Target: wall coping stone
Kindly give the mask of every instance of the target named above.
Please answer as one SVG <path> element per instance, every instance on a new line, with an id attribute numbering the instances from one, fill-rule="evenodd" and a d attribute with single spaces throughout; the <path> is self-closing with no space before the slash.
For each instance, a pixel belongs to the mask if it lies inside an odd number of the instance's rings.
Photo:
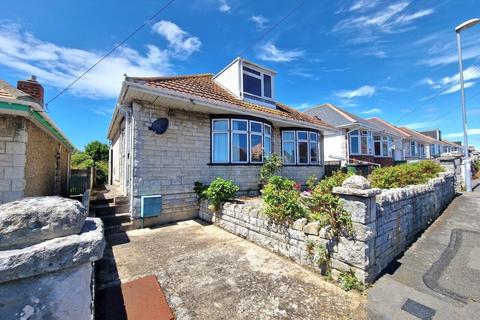
<path id="1" fill-rule="evenodd" d="M 334 187 L 332 191 L 335 194 L 352 195 L 361 197 L 365 197 L 365 198 L 374 196 L 379 194 L 382 192 L 381 189 L 377 188 L 365 189 L 357 189 L 341 187 Z"/>
<path id="2" fill-rule="evenodd" d="M 0 283 L 18 279 L 27 278 L 49 272 L 52 272 L 80 265 L 89 262 L 93 262 L 102 258 L 104 249 L 106 244 L 103 232 L 103 224 L 99 218 L 87 218 L 80 233 L 48 240 L 25 248 L 0 251 Z"/>

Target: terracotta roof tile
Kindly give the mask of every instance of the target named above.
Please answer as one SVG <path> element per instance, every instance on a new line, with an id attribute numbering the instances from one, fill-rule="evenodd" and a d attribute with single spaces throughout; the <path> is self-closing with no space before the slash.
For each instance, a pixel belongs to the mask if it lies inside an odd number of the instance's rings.
<path id="1" fill-rule="evenodd" d="M 166 89 L 207 99 L 218 102 L 227 103 L 245 109 L 253 110 L 273 115 L 281 116 L 288 119 L 302 121 L 325 127 L 332 128 L 332 126 L 316 118 L 298 111 L 293 108 L 278 102 L 275 109 L 244 101 L 238 98 L 213 80 L 213 74 L 199 74 L 195 75 L 188 75 L 168 77 L 128 77 L 127 80 L 142 84 L 154 88 L 159 88 Z"/>
<path id="2" fill-rule="evenodd" d="M 10 93 L 6 91 L 1 88 L 0 89 L 0 97 L 5 98 L 11 98 L 12 100 L 13 96 Z"/>

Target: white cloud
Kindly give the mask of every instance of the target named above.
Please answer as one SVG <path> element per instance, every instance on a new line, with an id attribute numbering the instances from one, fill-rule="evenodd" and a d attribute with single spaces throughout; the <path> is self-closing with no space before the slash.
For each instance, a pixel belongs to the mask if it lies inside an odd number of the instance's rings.
<path id="1" fill-rule="evenodd" d="M 475 79 L 480 78 L 480 67 L 473 66 L 472 68 L 472 66 L 465 69 L 463 73 L 464 81 L 467 81 Z M 452 76 L 449 76 L 442 78 L 441 83 L 445 85 L 447 85 L 455 83 L 459 83 L 460 77 L 459 73 L 456 74 Z"/>
<path id="2" fill-rule="evenodd" d="M 387 54 L 382 50 L 378 50 L 376 51 L 370 51 L 365 53 L 366 56 L 373 56 L 377 58 L 387 58 Z"/>
<path id="3" fill-rule="evenodd" d="M 163 20 L 155 24 L 151 27 L 154 31 L 165 38 L 169 42 L 169 47 L 173 50 L 178 57 L 183 58 L 188 58 L 192 54 L 200 49 L 201 41 L 196 37 L 191 36 L 174 23 L 169 21 Z"/>
<path id="4" fill-rule="evenodd" d="M 269 20 L 261 15 L 252 15 L 249 20 L 253 21 L 255 24 L 257 29 L 261 29 L 260 30 L 265 28 L 267 23 Z"/>
<path id="5" fill-rule="evenodd" d="M 463 136 L 463 132 L 457 132 L 455 133 L 443 134 L 442 136 L 445 138 L 449 139 L 456 138 L 462 138 Z M 480 135 L 480 128 L 473 128 L 467 130 L 467 135 L 470 136 L 476 135 Z"/>
<path id="6" fill-rule="evenodd" d="M 371 97 L 375 93 L 376 89 L 375 87 L 367 85 L 358 88 L 354 90 L 344 90 L 336 92 L 335 95 L 340 98 L 345 99 L 353 99 L 358 97 L 362 97 L 366 96 Z"/>
<path id="7" fill-rule="evenodd" d="M 453 85 L 447 89 L 441 92 L 441 95 L 450 94 L 450 93 L 454 93 L 460 90 L 460 83 Z M 474 82 L 465 82 L 464 84 L 464 88 L 468 88 L 473 86 L 476 83 Z"/>
<path id="8" fill-rule="evenodd" d="M 219 0 L 219 8 L 218 6 L 219 11 L 226 13 L 231 13 L 231 7 L 229 3 L 225 0 Z"/>
<path id="9" fill-rule="evenodd" d="M 349 41 L 353 43 L 365 43 L 374 41 L 378 39 L 382 33 L 397 33 L 406 31 L 414 28 L 413 22 L 423 17 L 433 14 L 434 10 L 429 8 L 413 12 L 407 12 L 410 1 L 399 1 L 386 6 L 382 6 L 377 10 L 361 15 L 355 14 L 359 9 L 364 8 L 367 3 L 366 1 L 359 1 L 352 6 L 349 11 L 354 13 L 354 14 L 342 20 L 336 24 L 332 30 L 334 32 L 345 32 L 352 36 Z"/>
<path id="10" fill-rule="evenodd" d="M 32 34 L 24 31 L 17 25 L 5 24 L 0 27 L 0 64 L 14 70 L 21 76 L 32 74 L 37 75 L 40 82 L 59 89 L 63 89 L 91 66 L 102 58 L 103 52 L 66 47 L 38 39 Z M 118 95 L 124 73 L 130 76 L 159 76 L 173 73 L 172 58 L 178 56 L 175 48 L 164 50 L 149 44 L 146 48 L 146 54 L 125 46 L 120 47 L 81 79 L 68 91 L 74 94 L 94 98 L 113 98 Z M 188 40 L 182 50 L 189 50 Z"/>
<path id="11" fill-rule="evenodd" d="M 299 49 L 285 50 L 279 49 L 273 42 L 268 42 L 260 47 L 260 51 L 257 58 L 267 61 L 282 62 L 287 62 L 295 60 L 299 58 L 304 55 L 304 51 Z"/>
<path id="12" fill-rule="evenodd" d="M 420 60 L 419 64 L 427 65 L 433 67 L 442 65 L 446 65 L 454 63 L 458 63 L 458 55 L 455 48 L 454 50 L 453 48 L 449 50 L 443 50 L 449 53 L 432 58 Z M 480 45 L 473 45 L 471 46 L 465 46 L 462 51 L 462 57 L 464 61 L 467 60 L 477 58 L 480 56 Z"/>
<path id="13" fill-rule="evenodd" d="M 441 85 L 437 83 L 430 78 L 427 77 L 418 82 L 418 85 L 427 85 L 434 89 L 438 89 L 441 88 Z"/>
<path id="14" fill-rule="evenodd" d="M 360 112 L 363 114 L 377 114 L 382 113 L 382 110 L 378 108 L 375 108 L 367 110 Z"/>
<path id="15" fill-rule="evenodd" d="M 372 8 L 377 5 L 378 1 L 376 0 L 358 0 L 354 2 L 349 9 L 349 11 L 361 11 Z"/>
<path id="16" fill-rule="evenodd" d="M 413 130 L 427 129 L 435 127 L 443 123 L 443 122 L 442 118 L 441 120 L 429 121 L 419 122 L 409 123 L 401 126 L 409 128 Z"/>

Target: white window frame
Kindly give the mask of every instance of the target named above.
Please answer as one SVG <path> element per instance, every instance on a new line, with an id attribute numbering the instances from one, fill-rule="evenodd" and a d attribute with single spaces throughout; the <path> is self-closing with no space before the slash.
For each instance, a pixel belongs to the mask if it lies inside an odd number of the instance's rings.
<path id="1" fill-rule="evenodd" d="M 249 154 L 249 159 L 250 163 L 259 164 L 263 163 L 264 159 L 264 123 L 263 123 L 259 121 L 250 120 L 248 123 L 248 128 L 250 132 L 250 134 L 248 134 L 248 138 L 249 142 L 248 143 L 250 147 Z M 252 136 L 259 136 L 262 144 L 262 148 L 261 152 L 262 156 L 262 160 L 260 161 L 253 161 L 252 158 L 252 153 L 251 140 Z M 261 132 L 259 132 L 261 133 L 252 131 L 252 123 L 260 124 Z"/>
<path id="2" fill-rule="evenodd" d="M 236 164 L 247 164 L 249 163 L 250 153 L 250 145 L 249 124 L 249 120 L 245 119 L 239 119 L 233 118 L 229 120 L 231 121 L 230 125 L 231 130 L 230 139 L 231 139 L 230 146 L 231 163 Z M 244 134 L 246 135 L 247 145 L 246 156 L 247 154 L 246 161 L 234 161 L 233 152 L 233 138 L 234 134 Z M 233 127 L 234 129 L 233 123 L 234 121 L 243 122 L 247 123 L 246 124 L 246 129 L 244 130 L 234 130 Z"/>
<path id="3" fill-rule="evenodd" d="M 372 131 L 358 129 L 352 131 L 348 133 L 349 135 L 349 142 L 350 150 L 349 150 L 351 155 L 374 155 L 374 144 L 373 135 Z M 358 153 L 356 153 L 352 152 L 352 146 L 351 148 L 352 143 L 351 138 L 353 136 L 358 138 Z M 362 153 L 361 143 L 362 137 L 366 137 L 367 141 L 367 153 Z M 355 134 L 351 134 L 356 131 L 357 133 Z"/>
<path id="4" fill-rule="evenodd" d="M 393 140 L 390 136 L 374 135 L 373 137 L 374 141 L 374 145 L 373 152 L 374 157 L 392 157 L 392 146 Z M 376 142 L 380 143 L 380 153 L 378 156 L 375 152 L 375 143 L 378 143 Z M 384 153 L 384 149 L 383 148 L 385 142 L 387 145 L 387 154 Z"/>
<path id="5" fill-rule="evenodd" d="M 309 146 L 310 148 L 309 141 L 309 132 L 307 131 L 302 130 L 298 130 L 294 133 L 296 133 L 296 154 L 297 152 L 296 163 L 299 165 L 306 165 L 310 164 L 310 153 Z M 300 143 L 306 143 L 307 147 L 307 162 L 305 163 L 301 163 L 300 160 L 300 147 L 299 149 Z M 300 133 L 305 133 L 306 135 L 306 139 L 300 139 L 299 136 Z"/>
<path id="6" fill-rule="evenodd" d="M 309 163 L 313 165 L 321 164 L 320 163 L 320 150 L 319 144 L 320 146 L 319 139 L 319 134 L 316 132 L 308 132 L 308 141 L 309 139 L 308 145 Z M 316 162 L 312 162 L 311 157 L 311 146 L 312 142 L 311 137 L 312 134 L 316 136 L 316 146 L 315 144 L 317 154 L 317 158 Z"/>
<path id="7" fill-rule="evenodd" d="M 273 152 L 272 133 L 273 135 L 272 126 L 269 125 L 264 123 L 263 124 L 263 160 L 265 160 L 265 157 L 270 157 Z M 265 141 L 266 139 L 267 138 L 270 140 L 269 145 L 270 153 L 268 154 L 265 153 L 265 146 L 267 145 Z M 267 135 L 266 131 L 267 133 L 266 127 L 268 127 L 270 132 L 271 133 Z"/>
<path id="8" fill-rule="evenodd" d="M 212 119 L 211 126 L 212 130 L 211 139 L 211 146 L 212 144 L 211 153 L 211 157 L 212 163 L 221 163 L 223 164 L 230 163 L 230 119 L 228 118 L 215 118 L 217 119 Z M 215 148 L 214 139 L 215 134 L 224 134 L 226 133 L 227 135 L 227 150 L 228 154 L 227 157 L 227 161 L 225 162 L 214 161 Z M 215 130 L 214 122 L 216 122 L 217 121 L 226 121 L 227 123 L 227 130 Z"/>
<path id="9" fill-rule="evenodd" d="M 264 99 L 271 100 L 273 101 L 274 93 L 274 76 L 271 74 L 264 72 L 261 70 L 253 66 L 243 64 L 241 69 L 242 75 L 242 89 L 244 96 L 245 94 L 249 95 Z M 243 87 L 244 79 L 244 74 L 259 79 L 261 82 L 261 95 L 259 96 L 245 91 Z M 271 79 L 271 97 L 265 96 L 264 77 L 264 75 L 268 75 Z M 260 73 L 260 75 L 255 74 L 250 72 L 246 70 L 244 70 L 244 67 L 248 68 Z"/>
<path id="10" fill-rule="evenodd" d="M 282 146 L 282 163 L 285 165 L 296 165 L 296 160 L 297 154 L 296 156 L 297 151 L 296 144 L 296 138 L 295 140 L 296 135 L 295 130 L 284 130 L 286 131 L 282 131 L 281 135 L 282 141 L 281 140 Z M 294 146 L 293 151 L 294 149 L 294 153 L 293 157 L 294 161 L 292 162 L 285 162 L 284 153 L 284 143 L 293 143 Z M 293 135 L 293 139 L 291 140 L 286 140 L 283 135 L 287 133 L 292 133 Z"/>

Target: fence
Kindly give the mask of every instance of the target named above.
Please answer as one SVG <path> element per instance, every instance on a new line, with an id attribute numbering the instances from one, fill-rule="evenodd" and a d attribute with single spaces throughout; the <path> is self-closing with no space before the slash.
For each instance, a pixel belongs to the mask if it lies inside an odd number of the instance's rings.
<path id="1" fill-rule="evenodd" d="M 91 167 L 86 169 L 72 169 L 70 178 L 69 187 L 69 192 L 70 196 L 81 195 L 86 191 L 90 189 L 95 185 L 95 181 L 96 171 L 94 167 Z"/>

